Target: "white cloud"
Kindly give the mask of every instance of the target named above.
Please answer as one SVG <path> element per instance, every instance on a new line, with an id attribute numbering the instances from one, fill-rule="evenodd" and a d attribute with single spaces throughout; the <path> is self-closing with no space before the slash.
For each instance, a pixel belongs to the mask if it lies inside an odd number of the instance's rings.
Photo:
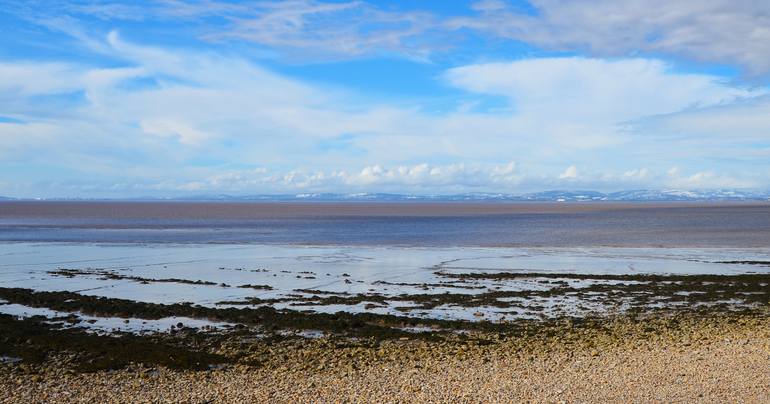
<path id="1" fill-rule="evenodd" d="M 667 170 L 667 172 L 668 176 L 672 177 L 676 177 L 680 172 L 680 171 L 679 167 L 675 166 Z"/>
<path id="2" fill-rule="evenodd" d="M 461 164 L 435 165 L 426 163 L 389 167 L 375 164 L 353 171 L 295 170 L 283 171 L 269 170 L 265 168 L 239 171 L 231 171 L 189 181 L 166 181 L 143 185 L 149 189 L 167 191 L 192 191 L 215 190 L 225 192 L 244 193 L 297 192 L 353 192 L 377 190 L 377 191 L 447 193 L 495 190 L 499 192 L 516 192 L 519 184 L 525 177 L 516 170 L 514 161 L 506 164 L 497 165 Z"/>
<path id="3" fill-rule="evenodd" d="M 640 54 L 673 56 L 677 58 L 742 67 L 751 76 L 762 76 L 770 72 L 770 2 L 748 0 L 588 0 L 530 0 L 531 7 L 510 6 L 503 0 L 484 0 L 473 3 L 469 7 L 475 14 L 464 16 L 443 16 L 435 12 L 404 10 L 363 1 L 329 1 L 307 0 L 235 2 L 211 0 L 199 1 L 167 0 L 141 5 L 119 0 L 108 3 L 46 3 L 45 7 L 38 5 L 9 5 L 10 12 L 88 42 L 87 31 L 77 24 L 77 18 L 86 15 L 106 21 L 139 20 L 183 21 L 193 27 L 196 34 L 211 41 L 236 40 L 259 44 L 270 49 L 272 53 L 301 59 L 351 57 L 378 54 L 393 54 L 420 59 L 457 46 L 466 30 L 493 37 L 522 41 L 547 50 L 581 52 L 600 57 L 627 57 Z M 225 24 L 210 24 L 211 18 L 217 18 Z"/>
<path id="4" fill-rule="evenodd" d="M 58 94 L 76 91 L 82 88 L 85 78 L 82 73 L 82 67 L 64 63 L 35 63 L 31 62 L 17 63 L 0 62 L 0 92 L 6 94 L 0 95 L 3 99 L 6 95 L 20 96 L 30 96 L 48 94 Z"/>
<path id="5" fill-rule="evenodd" d="M 677 152 L 676 150 L 657 151 L 667 139 L 665 135 L 650 126 L 660 115 L 676 119 L 692 114 L 703 116 L 698 111 L 720 110 L 731 116 L 736 105 L 754 105 L 762 100 L 768 90 L 741 87 L 714 76 L 677 72 L 669 65 L 659 60 L 638 58 L 610 60 L 567 57 L 531 59 L 512 62 L 477 64 L 450 69 L 444 76 L 449 83 L 465 90 L 485 95 L 504 96 L 512 105 L 511 119 L 506 126 L 520 135 L 529 134 L 535 138 L 518 138 L 522 142 L 547 141 L 552 148 L 550 152 L 542 150 L 540 155 L 550 160 L 560 156 L 569 157 L 584 150 L 587 156 L 590 150 L 618 148 L 621 154 L 639 154 L 642 159 L 652 158 L 649 154 L 658 154 L 658 160 Z M 761 131 L 768 115 L 744 113 L 753 117 L 743 125 Z M 714 124 L 715 129 L 708 137 L 724 140 L 724 134 L 729 132 L 728 125 Z M 690 147 L 688 152 L 697 158 L 701 150 L 697 147 Z M 699 123 L 688 121 L 685 126 L 697 127 Z M 647 164 L 644 160 L 637 164 Z"/>
<path id="6" fill-rule="evenodd" d="M 659 60 L 638 58 L 610 60 L 575 57 L 529 59 L 505 63 L 490 63 L 464 66 L 449 70 L 445 77 L 450 83 L 466 90 L 485 94 L 502 95 L 512 100 L 516 109 L 521 113 L 558 115 L 559 119 L 574 122 L 600 120 L 619 122 L 646 116 L 676 112 L 689 108 L 729 103 L 741 98 L 754 96 L 767 92 L 738 87 L 717 77 L 701 74 L 678 73 L 669 65 Z"/>
<path id="7" fill-rule="evenodd" d="M 419 58 L 427 56 L 436 44 L 424 39 L 435 25 L 433 16 L 427 13 L 385 11 L 364 2 L 322 2 L 310 0 L 295 0 L 284 2 L 267 2 L 257 3 L 250 13 L 239 15 L 227 30 L 206 35 L 207 39 L 236 39 L 248 41 L 286 51 L 301 51 L 301 58 L 333 56 L 357 56 L 374 53 L 394 53 Z"/>
<path id="8" fill-rule="evenodd" d="M 746 178 L 739 178 L 729 175 L 716 173 L 712 171 L 702 171 L 686 176 L 674 176 L 665 183 L 670 187 L 685 189 L 709 189 L 724 188 L 728 189 L 739 188 L 753 188 L 758 186 L 758 183 L 752 179 Z"/>
<path id="9" fill-rule="evenodd" d="M 629 170 L 623 173 L 623 176 L 628 179 L 641 180 L 647 179 L 651 175 L 650 171 L 646 168 L 642 168 L 640 169 L 635 169 Z"/>
<path id="10" fill-rule="evenodd" d="M 86 177 L 99 184 L 118 182 L 151 189 L 230 190 L 258 193 L 295 189 L 334 191 L 343 189 L 442 192 L 473 190 L 512 192 L 562 186 L 613 187 L 625 184 L 652 186 L 671 183 L 672 178 L 654 174 L 677 164 L 688 172 L 719 173 L 695 178 L 691 183 L 726 183 L 729 176 L 735 184 L 768 184 L 725 163 L 712 167 L 713 160 L 746 158 L 750 152 L 757 153 L 754 171 L 767 173 L 769 164 L 756 143 L 769 142 L 765 109 L 763 90 L 749 90 L 711 76 L 674 72 L 663 62 L 647 59 L 550 58 L 462 66 L 449 70 L 443 79 L 463 92 L 457 109 L 442 113 L 429 113 L 394 102 L 382 102 L 344 89 L 318 85 L 279 75 L 244 59 L 216 53 L 145 46 L 125 41 L 115 32 L 99 47 L 118 67 L 7 61 L 0 64 L 0 84 L 1 115 L 21 122 L 0 122 L 0 164 L 25 164 L 18 182 Z M 510 102 L 510 107 L 486 111 L 461 108 L 462 102 L 500 95 Z M 342 136 L 349 150 L 318 147 Z M 701 125 L 701 113 L 720 117 Z M 732 128 L 740 128 L 742 143 L 736 143 Z M 263 171 L 240 170 L 232 167 L 264 167 Z M 559 178 L 566 161 L 573 165 Z"/>
<path id="11" fill-rule="evenodd" d="M 342 175 L 348 185 L 386 185 L 403 186 L 407 185 L 430 188 L 448 186 L 457 188 L 462 187 L 474 188 L 483 187 L 501 187 L 510 189 L 519 183 L 522 178 L 516 171 L 514 162 L 502 165 L 496 165 L 491 167 L 467 166 L 463 164 L 453 164 L 441 166 L 435 166 L 425 163 L 412 166 L 401 166 L 390 169 L 377 165 L 366 167 L 354 175 Z"/>
<path id="12" fill-rule="evenodd" d="M 262 168 L 224 171 L 206 175 L 201 173 L 193 178 L 168 177 L 159 179 L 126 178 L 119 182 L 104 179 L 44 181 L 31 184 L 20 182 L 4 183 L 0 191 L 19 194 L 23 189 L 25 196 L 38 196 L 50 193 L 61 196 L 81 196 L 85 193 L 94 196 L 164 195 L 225 193 L 237 195 L 338 192 L 342 193 L 381 192 L 428 194 L 450 194 L 472 192 L 485 192 L 519 194 L 547 189 L 596 189 L 606 191 L 641 189 L 718 189 L 757 188 L 762 182 L 763 175 L 759 173 L 741 177 L 710 171 L 671 175 L 646 169 L 632 170 L 628 172 L 579 172 L 572 165 L 559 175 L 540 175 L 513 169 L 514 163 L 499 165 L 460 164 L 436 165 L 422 163 L 409 166 L 391 166 L 373 165 L 350 171 L 335 171 L 295 169 L 284 171 Z"/>
<path id="13" fill-rule="evenodd" d="M 596 56 L 627 56 L 639 51 L 685 57 L 701 61 L 743 66 L 752 76 L 770 73 L 770 3 L 762 1 L 735 0 L 687 0 L 679 1 L 657 0 L 579 0 L 566 2 L 557 0 L 531 0 L 537 13 L 525 13 L 512 9 L 507 10 L 483 8 L 480 15 L 453 19 L 446 23 L 453 29 L 465 28 L 478 30 L 495 36 L 519 40 L 549 49 L 570 51 L 585 50 Z"/>
<path id="14" fill-rule="evenodd" d="M 73 15 L 87 15 L 106 20 L 141 20 L 145 19 L 180 20 L 199 23 L 197 31 L 202 39 L 214 42 L 229 40 L 245 41 L 268 47 L 285 56 L 302 59 L 352 57 L 374 54 L 394 54 L 420 59 L 424 58 L 434 50 L 442 48 L 441 42 L 430 38 L 441 27 L 434 15 L 426 12 L 385 10 L 363 1 L 346 1 L 334 2 L 310 0 L 270 1 L 257 1 L 245 3 L 235 3 L 224 1 L 189 1 L 165 0 L 154 4 L 138 6 L 130 3 L 71 5 L 54 7 L 56 14 Z M 51 25 L 52 18 L 31 18 L 42 24 L 74 34 L 82 35 L 70 24 Z M 217 16 L 227 23 L 218 25 L 205 24 L 205 19 Z"/>
<path id="15" fill-rule="evenodd" d="M 170 120 L 150 120 L 139 122 L 142 131 L 146 133 L 163 137 L 177 137 L 181 143 L 192 145 L 199 144 L 205 139 L 211 137 L 205 133 L 184 123 Z"/>
<path id="16" fill-rule="evenodd" d="M 492 12 L 505 9 L 507 5 L 504 1 L 500 0 L 482 0 L 474 2 L 471 6 L 471 9 L 478 11 L 488 12 Z"/>
<path id="17" fill-rule="evenodd" d="M 576 166 L 572 165 L 571 165 L 563 172 L 559 175 L 559 179 L 576 179 L 578 176 L 578 170 Z"/>
<path id="18" fill-rule="evenodd" d="M 685 133 L 701 139 L 716 139 L 727 137 L 735 143 L 739 141 L 770 141 L 770 96 L 759 96 L 737 102 L 686 111 L 682 113 L 661 115 L 650 119 L 638 122 L 633 125 L 636 129 L 654 133 L 661 137 L 673 137 Z"/>

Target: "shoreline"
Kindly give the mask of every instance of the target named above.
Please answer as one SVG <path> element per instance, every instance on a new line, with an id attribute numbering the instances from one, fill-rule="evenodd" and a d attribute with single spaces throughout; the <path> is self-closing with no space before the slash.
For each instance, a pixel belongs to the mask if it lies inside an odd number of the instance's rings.
<path id="1" fill-rule="evenodd" d="M 7 400 L 50 401 L 178 401 L 194 402 L 244 400 L 294 401 L 373 400 L 387 396 L 393 401 L 431 401 L 463 398 L 469 401 L 533 400 L 538 401 L 686 400 L 717 401 L 760 401 L 770 396 L 770 308 L 766 307 L 744 312 L 707 311 L 587 319 L 583 322 L 534 323 L 515 334 L 479 331 L 466 334 L 449 334 L 439 339 L 400 337 L 380 340 L 334 336 L 314 339 L 292 337 L 253 339 L 249 332 L 229 331 L 209 340 L 184 330 L 164 338 L 217 355 L 216 360 L 229 357 L 232 361 L 200 370 L 170 368 L 162 364 L 128 362 L 123 366 L 92 371 L 77 369 L 78 359 L 72 352 L 49 352 L 47 358 L 36 364 L 22 362 L 0 365 L 0 397 Z M 135 343 L 158 343 L 157 336 L 133 337 Z M 2 328 L 9 326 L 6 318 Z"/>
<path id="2" fill-rule="evenodd" d="M 259 253 L 214 255 L 202 262 L 200 249 L 174 250 L 174 260 L 135 254 L 124 262 L 125 251 L 147 253 L 137 249 L 103 250 L 71 265 L 50 258 L 6 275 L 11 283 L 0 286 L 0 402 L 146 401 L 159 402 L 256 402 L 365 401 L 423 402 L 461 400 L 469 402 L 533 401 L 767 401 L 770 397 L 770 260 L 765 252 L 733 254 L 710 251 L 645 254 L 506 255 L 462 254 L 455 257 L 424 256 L 400 266 L 392 264 L 405 259 L 403 251 L 366 255 L 330 250 L 318 255 L 278 254 L 267 247 Z M 53 256 L 80 254 L 89 248 L 72 246 L 51 249 Z M 134 326 L 152 323 L 155 331 L 136 332 Z M 376 262 L 380 272 L 355 271 Z M 40 248 L 21 250 L 20 263 Z M 99 321 L 121 327 L 98 328 Z M 153 289 L 164 298 L 152 301 Z"/>

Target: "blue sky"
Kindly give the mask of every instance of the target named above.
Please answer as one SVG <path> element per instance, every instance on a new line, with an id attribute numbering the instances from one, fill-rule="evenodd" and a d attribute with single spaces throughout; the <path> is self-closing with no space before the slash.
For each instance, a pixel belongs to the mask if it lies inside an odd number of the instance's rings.
<path id="1" fill-rule="evenodd" d="M 378 192 L 431 193 L 489 192 L 520 193 L 550 189 L 689 189 L 734 188 L 770 189 L 770 3 L 745 1 L 648 0 L 416 1 L 65 1 L 5 1 L 0 10 L 0 195 L 27 197 L 124 197 L 218 193 L 241 194 L 329 192 Z"/>

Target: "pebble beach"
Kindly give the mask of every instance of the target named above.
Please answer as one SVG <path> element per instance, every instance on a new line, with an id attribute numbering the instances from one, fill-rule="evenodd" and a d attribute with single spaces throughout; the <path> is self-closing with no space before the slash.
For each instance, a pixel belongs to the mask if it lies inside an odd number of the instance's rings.
<path id="1" fill-rule="evenodd" d="M 406 339 L 384 342 L 375 347 L 353 347 L 340 340 L 320 339 L 306 342 L 246 348 L 259 353 L 262 365 L 233 365 L 206 371 L 172 370 L 163 367 L 129 366 L 124 369 L 92 372 L 71 371 L 65 362 L 46 363 L 36 367 L 13 364 L 0 366 L 0 398 L 4 402 L 425 402 L 767 402 L 770 398 L 770 320 L 764 314 L 716 315 L 712 318 L 685 316 L 645 321 L 616 320 L 597 327 L 577 328 L 565 325 L 531 337 L 505 338 L 493 336 L 432 342 Z"/>

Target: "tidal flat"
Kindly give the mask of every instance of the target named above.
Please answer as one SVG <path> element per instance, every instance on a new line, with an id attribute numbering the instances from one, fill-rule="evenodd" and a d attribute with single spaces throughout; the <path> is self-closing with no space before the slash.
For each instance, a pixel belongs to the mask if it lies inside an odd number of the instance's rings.
<path id="1" fill-rule="evenodd" d="M 187 401 L 365 399 L 389 396 L 395 401 L 425 401 L 464 397 L 469 401 L 528 399 L 548 401 L 614 399 L 754 399 L 767 396 L 769 383 L 759 379 L 737 395 L 724 384 L 770 364 L 770 251 L 763 248 L 625 248 L 621 247 L 563 248 L 440 248 L 234 245 L 161 245 L 70 243 L 0 243 L 0 336 L 0 382 L 7 400 L 74 401 L 91 398 L 85 386 L 96 384 L 109 400 Z M 626 372 L 593 397 L 586 395 L 591 383 L 622 369 Z M 666 371 L 671 367 L 683 366 L 676 382 Z M 687 389 L 666 389 L 673 382 L 687 384 Z M 666 377 L 650 377 L 655 368 Z"/>
<path id="2" fill-rule="evenodd" d="M 468 402 L 553 401 L 605 402 L 610 401 L 767 401 L 769 381 L 767 369 L 770 364 L 770 314 L 767 307 L 750 310 L 725 312 L 714 309 L 683 312 L 539 322 L 525 321 L 498 331 L 481 326 L 472 331 L 408 335 L 383 333 L 374 336 L 330 334 L 314 338 L 279 333 L 259 336 L 247 327 L 218 333 L 196 331 L 180 325 L 170 332 L 139 336 L 132 334 L 100 335 L 79 330 L 56 328 L 40 319 L 16 319 L 0 315 L 4 347 L 19 350 L 3 356 L 5 364 L 0 365 L 0 391 L 6 401 L 43 402 L 124 402 L 128 401 L 177 402 L 303 402 L 334 401 L 443 402 L 461 399 Z"/>

